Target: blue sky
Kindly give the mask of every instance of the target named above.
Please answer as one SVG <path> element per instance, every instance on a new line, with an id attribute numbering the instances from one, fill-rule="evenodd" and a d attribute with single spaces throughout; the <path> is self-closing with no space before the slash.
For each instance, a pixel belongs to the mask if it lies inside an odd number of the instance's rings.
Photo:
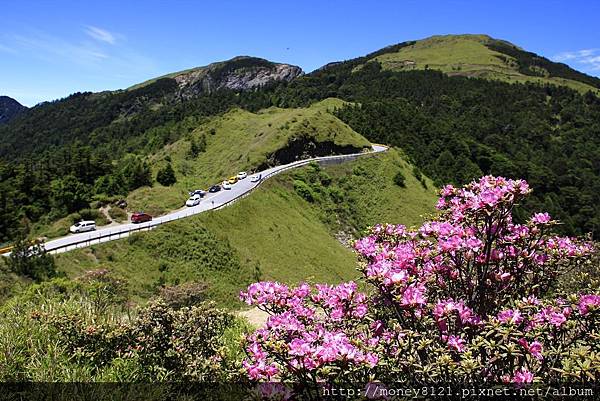
<path id="1" fill-rule="evenodd" d="M 272 1 L 187 1 L 175 0 L 31 1 L 3 1 L 0 12 L 0 95 L 8 95 L 30 106 L 42 101 L 63 97 L 77 91 L 95 91 L 124 88 L 152 77 L 241 55 L 251 55 L 298 65 L 308 72 L 328 62 L 356 57 L 391 44 L 438 34 L 461 33 L 485 33 L 494 37 L 508 40 L 526 49 L 566 63 L 589 74 L 600 76 L 600 0 L 542 1 L 463 1 L 459 0 L 433 1 L 402 0 L 390 1 L 286 0 Z"/>

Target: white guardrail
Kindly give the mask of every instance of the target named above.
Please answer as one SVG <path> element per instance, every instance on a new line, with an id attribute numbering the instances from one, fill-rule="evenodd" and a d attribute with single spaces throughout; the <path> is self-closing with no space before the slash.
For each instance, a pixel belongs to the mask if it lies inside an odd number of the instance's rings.
<path id="1" fill-rule="evenodd" d="M 249 195 L 264 181 L 276 175 L 289 170 L 307 165 L 314 162 L 321 164 L 337 164 L 356 159 L 360 157 L 374 155 L 378 153 L 386 151 L 388 148 L 382 145 L 375 145 L 374 150 L 366 152 L 344 155 L 327 156 L 301 160 L 284 165 L 271 168 L 266 170 L 262 173 L 259 172 L 255 174 L 262 174 L 261 179 L 258 183 L 243 193 L 227 201 L 209 208 L 201 209 L 190 209 L 189 212 L 184 213 L 180 210 L 157 218 L 149 222 L 143 223 L 132 227 L 131 224 L 124 224 L 110 229 L 107 233 L 95 231 L 86 236 L 70 236 L 65 238 L 73 238 L 73 240 L 66 243 L 53 246 L 52 242 L 57 240 L 52 240 L 46 244 L 46 251 L 53 254 L 60 253 L 80 248 L 88 247 L 92 245 L 127 237 L 132 233 L 143 231 L 149 231 L 160 225 L 211 210 L 218 210 L 228 206 Z"/>

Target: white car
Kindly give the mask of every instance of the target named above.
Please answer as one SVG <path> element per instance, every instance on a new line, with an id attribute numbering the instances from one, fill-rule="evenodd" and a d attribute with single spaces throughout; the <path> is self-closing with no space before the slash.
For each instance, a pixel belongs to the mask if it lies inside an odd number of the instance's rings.
<path id="1" fill-rule="evenodd" d="M 247 173 L 244 171 L 237 173 L 237 177 L 239 180 L 244 179 L 247 177 Z"/>
<path id="2" fill-rule="evenodd" d="M 96 229 L 96 225 L 95 221 L 81 221 L 77 223 L 76 223 L 69 228 L 70 233 L 79 233 L 83 232 L 92 231 Z"/>
<path id="3" fill-rule="evenodd" d="M 196 195 L 192 195 L 186 202 L 186 206 L 191 207 L 198 205 L 201 201 L 201 196 L 197 194 Z"/>
<path id="4" fill-rule="evenodd" d="M 226 180 L 221 183 L 221 185 L 222 189 L 226 190 L 230 190 L 232 187 L 230 183 Z"/>
<path id="5" fill-rule="evenodd" d="M 257 174 L 259 175 L 253 175 L 250 177 L 250 181 L 253 182 L 257 182 L 261 180 L 261 174 Z"/>

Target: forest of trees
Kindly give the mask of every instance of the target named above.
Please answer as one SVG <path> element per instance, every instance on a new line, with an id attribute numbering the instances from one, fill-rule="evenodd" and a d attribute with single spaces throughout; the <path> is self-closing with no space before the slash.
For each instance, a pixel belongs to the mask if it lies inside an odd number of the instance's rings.
<path id="1" fill-rule="evenodd" d="M 222 91 L 189 99 L 179 98 L 174 80 L 167 78 L 135 90 L 98 94 L 84 93 L 33 108 L 0 129 L 0 242 L 13 239 L 23 216 L 29 220 L 54 219 L 89 205 L 90 200 L 101 195 L 123 195 L 140 186 L 153 184 L 145 156 L 176 140 L 202 123 L 206 117 L 224 112 L 234 106 L 254 111 L 270 106 L 287 107 L 305 106 L 327 97 L 336 97 L 355 103 L 336 111 L 336 115 L 370 140 L 401 147 L 421 170 L 437 183 L 464 183 L 483 174 L 492 174 L 529 180 L 535 192 L 522 211 L 546 210 L 564 223 L 559 229 L 566 234 L 592 233 L 600 238 L 600 98 L 590 92 L 584 95 L 564 87 L 518 84 L 463 77 L 449 77 L 437 71 L 392 72 L 383 70 L 377 62 L 367 61 L 372 56 L 408 45 L 404 43 L 361 58 L 333 64 L 287 83 L 275 83 L 257 90 L 239 93 Z M 201 152 L 201 143 L 193 152 Z"/>

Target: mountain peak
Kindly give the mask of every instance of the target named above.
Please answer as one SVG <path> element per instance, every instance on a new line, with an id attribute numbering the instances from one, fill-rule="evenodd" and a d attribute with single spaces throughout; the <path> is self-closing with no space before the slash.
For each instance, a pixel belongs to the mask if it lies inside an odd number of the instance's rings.
<path id="1" fill-rule="evenodd" d="M 263 86 L 275 81 L 290 81 L 303 73 L 301 67 L 283 63 L 276 63 L 262 58 L 247 56 L 237 56 L 229 60 L 212 63 L 206 66 L 193 68 L 165 75 L 130 88 L 133 89 L 145 86 L 159 79 L 173 79 L 177 82 L 181 94 L 185 97 L 193 96 L 203 93 L 209 93 L 220 89 L 243 90 L 252 89 Z"/>
<path id="2" fill-rule="evenodd" d="M 14 99 L 7 96 L 0 96 L 0 124 L 6 123 L 14 117 L 20 113 L 27 109 L 27 107 L 22 105 Z"/>
<path id="3" fill-rule="evenodd" d="M 512 43 L 483 34 L 450 34 L 432 36 L 424 39 L 406 42 L 388 47 L 367 56 L 368 60 L 379 62 L 384 69 L 402 71 L 429 69 L 441 71 L 451 76 L 465 76 L 513 82 L 531 82 L 545 84 L 565 85 L 582 92 L 590 91 L 599 92 L 600 86 L 600 79 L 577 71 L 564 64 L 554 62 L 542 56 L 527 51 Z"/>

